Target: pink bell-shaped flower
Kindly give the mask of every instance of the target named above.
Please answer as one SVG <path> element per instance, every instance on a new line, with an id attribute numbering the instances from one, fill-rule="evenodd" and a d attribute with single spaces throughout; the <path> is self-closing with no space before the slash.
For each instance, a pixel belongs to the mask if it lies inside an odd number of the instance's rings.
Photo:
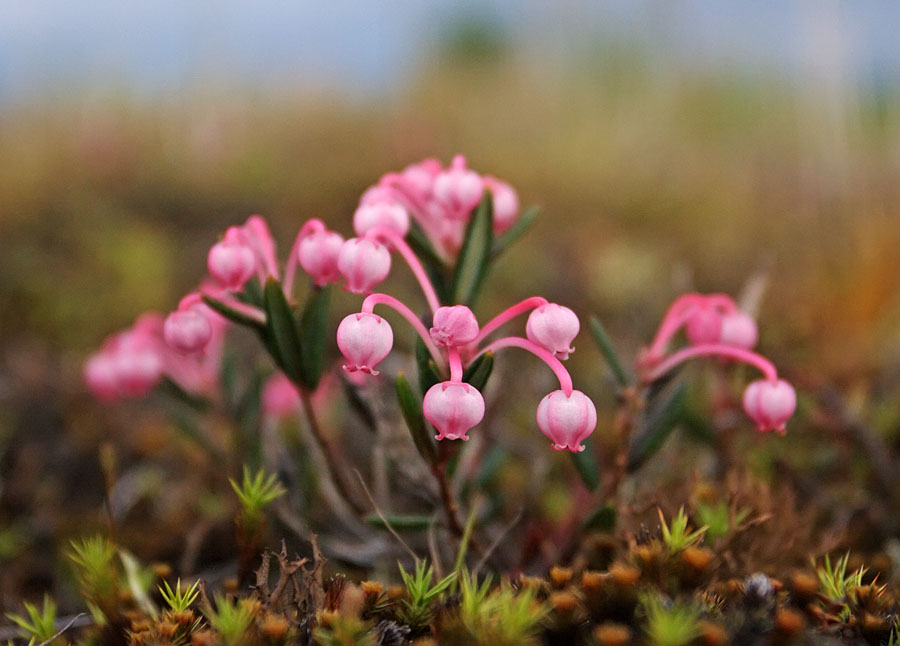
<path id="1" fill-rule="evenodd" d="M 226 289 L 237 290 L 241 288 L 253 274 L 256 268 L 256 257 L 251 247 L 241 241 L 241 231 L 234 226 L 227 230 L 223 240 L 213 245 L 208 254 L 207 263 L 210 274 Z"/>
<path id="2" fill-rule="evenodd" d="M 184 354 L 191 354 L 204 349 L 212 337 L 213 333 L 212 325 L 208 319 L 198 307 L 194 307 L 176 311 L 169 314 L 165 321 L 163 329 L 163 335 L 166 342 L 170 347 Z"/>
<path id="3" fill-rule="evenodd" d="M 479 174 L 467 168 L 465 156 L 459 155 L 454 158 L 450 168 L 438 174 L 434 181 L 433 190 L 434 197 L 447 209 L 449 218 L 465 220 L 481 200 L 484 189 L 484 181 Z"/>
<path id="4" fill-rule="evenodd" d="M 552 353 L 560 360 L 566 360 L 574 348 L 570 346 L 580 329 L 580 325 L 577 315 L 569 308 L 553 303 L 548 303 L 538 307 L 532 311 L 527 320 L 526 329 L 527 338 Z"/>
<path id="5" fill-rule="evenodd" d="M 120 392 L 131 397 L 143 397 L 158 383 L 162 376 L 164 368 L 164 362 L 158 351 L 157 347 L 138 339 L 130 339 L 135 333 L 126 333 L 126 338 L 122 339 L 112 355 L 113 367 Z"/>
<path id="6" fill-rule="evenodd" d="M 449 439 L 454 440 L 458 439 L 469 440 L 467 432 L 483 420 L 485 409 L 484 400 L 480 392 L 470 384 L 459 382 L 444 381 L 431 387 L 426 393 L 423 403 L 423 411 L 426 418 L 438 431 L 437 440 Z"/>
<path id="7" fill-rule="evenodd" d="M 436 310 L 433 317 L 433 325 L 430 329 L 431 338 L 437 345 L 445 347 L 457 347 L 465 345 L 475 340 L 479 331 L 479 326 L 476 318 L 471 309 L 463 305 L 441 307 Z"/>
<path id="8" fill-rule="evenodd" d="M 685 329 L 685 333 L 690 343 L 695 345 L 719 343 L 722 336 L 722 323 L 723 315 L 713 306 L 708 304 L 698 305 L 696 310 L 690 317 L 687 322 Z"/>
<path id="9" fill-rule="evenodd" d="M 337 330 L 337 345 L 348 362 L 342 367 L 349 372 L 362 371 L 374 375 L 380 374 L 374 367 L 383 360 L 391 350 L 393 342 L 393 334 L 390 325 L 382 318 L 372 313 L 357 313 L 346 316 L 340 323 Z"/>
<path id="10" fill-rule="evenodd" d="M 85 382 L 92 394 L 100 400 L 106 402 L 112 402 L 119 396 L 118 379 L 116 373 L 115 361 L 109 352 L 101 351 L 89 358 L 83 367 L 83 375 Z"/>
<path id="11" fill-rule="evenodd" d="M 491 176 L 484 176 L 484 185 L 491 191 L 493 211 L 493 229 L 495 234 L 501 234 L 511 228 L 519 214 L 520 206 L 518 195 L 510 184 Z"/>
<path id="12" fill-rule="evenodd" d="M 756 322 L 748 313 L 739 310 L 722 315 L 721 320 L 721 325 L 719 342 L 723 344 L 748 349 L 752 349 L 756 344 L 758 340 L 758 331 Z"/>
<path id="13" fill-rule="evenodd" d="M 595 429 L 597 421 L 596 409 L 590 398 L 580 391 L 574 389 L 568 396 L 563 390 L 557 390 L 544 397 L 538 406 L 536 415 L 538 426 L 545 436 L 552 441 L 554 450 L 568 449 L 573 452 L 581 452 L 586 448 L 582 443 Z"/>
<path id="14" fill-rule="evenodd" d="M 337 232 L 320 229 L 302 238 L 297 247 L 297 259 L 302 269 L 312 278 L 315 285 L 322 286 L 338 281 L 340 277 L 337 262 L 340 251 L 344 243 L 343 237 Z"/>
<path id="15" fill-rule="evenodd" d="M 337 258 L 337 268 L 346 281 L 348 291 L 359 294 L 369 292 L 377 284 L 386 278 L 390 271 L 391 263 L 390 253 L 385 246 L 375 241 L 363 238 L 351 238 L 342 245 Z"/>
<path id="16" fill-rule="evenodd" d="M 263 387 L 261 397 L 262 408 L 265 415 L 271 418 L 280 420 L 289 418 L 296 415 L 301 405 L 300 395 L 296 387 L 284 373 L 278 372 L 268 378 Z"/>
<path id="17" fill-rule="evenodd" d="M 787 420 L 792 416 L 796 408 L 796 393 L 793 387 L 786 381 L 761 379 L 750 383 L 746 389 L 743 398 L 743 406 L 746 413 L 757 425 L 759 431 L 763 432 L 773 430 L 783 434 Z"/>
<path id="18" fill-rule="evenodd" d="M 363 236 L 375 226 L 388 228 L 401 237 L 406 236 L 410 225 L 410 220 L 406 209 L 400 204 L 395 201 L 387 201 L 383 200 L 375 201 L 368 200 L 358 207 L 353 216 L 353 227 L 358 236 Z"/>

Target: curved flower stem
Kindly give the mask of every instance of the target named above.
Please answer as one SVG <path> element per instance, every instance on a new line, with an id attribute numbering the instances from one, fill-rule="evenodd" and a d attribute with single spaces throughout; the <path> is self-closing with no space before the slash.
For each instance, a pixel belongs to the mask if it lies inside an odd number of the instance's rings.
<path id="1" fill-rule="evenodd" d="M 472 343 L 476 347 L 485 338 L 498 328 L 510 320 L 521 314 L 546 304 L 548 301 L 544 298 L 539 296 L 535 296 L 526 299 L 502 312 L 493 318 L 481 328 L 476 338 Z"/>
<path id="2" fill-rule="evenodd" d="M 423 265 L 404 239 L 391 229 L 383 226 L 375 226 L 366 233 L 365 237 L 376 239 L 380 238 L 390 243 L 397 250 L 407 263 L 419 284 L 433 314 L 440 306 L 440 301 Z"/>
<path id="3" fill-rule="evenodd" d="M 200 293 L 206 297 L 218 301 L 239 313 L 257 322 L 262 325 L 266 325 L 266 316 L 264 312 L 256 307 L 240 301 L 224 291 L 217 293 L 201 289 Z"/>
<path id="4" fill-rule="evenodd" d="M 427 329 L 420 319 L 404 304 L 395 298 L 383 293 L 374 293 L 365 298 L 361 307 L 361 313 L 372 313 L 375 305 L 384 305 L 390 307 L 396 311 L 412 326 L 422 339 L 426 347 L 439 368 L 443 369 L 446 365 L 445 359 L 433 341 Z"/>
<path id="5" fill-rule="evenodd" d="M 478 356 L 490 351 L 495 352 L 501 349 L 511 347 L 517 347 L 530 352 L 545 362 L 555 374 L 559 381 L 561 390 L 567 395 L 571 394 L 573 390 L 573 383 L 570 375 L 559 359 L 548 351 L 534 343 L 526 339 L 519 337 L 512 336 L 503 338 L 493 342 L 480 351 Z"/>
<path id="6" fill-rule="evenodd" d="M 302 408 L 312 435 L 319 446 L 325 458 L 327 469 L 338 493 L 345 502 L 359 515 L 363 515 L 367 510 L 366 505 L 357 499 L 349 485 L 334 447 L 324 435 L 314 412 L 309 391 L 305 388 L 298 386 L 302 404 Z"/>
<path id="7" fill-rule="evenodd" d="M 647 357 L 652 360 L 661 358 L 665 352 L 666 346 L 672 338 L 690 318 L 695 308 L 703 304 L 708 304 L 721 309 L 726 312 L 732 312 L 738 309 L 733 299 L 726 294 L 717 293 L 705 295 L 693 292 L 681 296 L 674 301 L 667 310 L 655 336 L 647 352 Z"/>
<path id="8" fill-rule="evenodd" d="M 448 348 L 448 352 L 450 371 L 450 382 L 459 383 L 462 381 L 463 373 L 462 363 L 459 350 L 456 346 Z"/>
<path id="9" fill-rule="evenodd" d="M 746 363 L 760 370 L 768 380 L 774 381 L 778 379 L 777 370 L 772 363 L 757 353 L 737 347 L 720 344 L 701 344 L 685 348 L 671 355 L 664 361 L 656 366 L 642 377 L 645 383 L 650 383 L 660 378 L 679 364 L 692 358 L 704 356 L 716 356 Z"/>

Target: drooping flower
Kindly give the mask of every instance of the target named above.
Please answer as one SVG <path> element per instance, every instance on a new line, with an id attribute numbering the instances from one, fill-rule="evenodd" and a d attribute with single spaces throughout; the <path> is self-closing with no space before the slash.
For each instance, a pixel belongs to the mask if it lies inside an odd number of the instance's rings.
<path id="1" fill-rule="evenodd" d="M 580 325 L 577 315 L 569 308 L 553 303 L 548 303 L 535 308 L 529 315 L 526 326 L 526 334 L 528 339 L 546 349 L 561 360 L 566 360 L 574 348 L 570 346 L 580 329 Z"/>
<path id="2" fill-rule="evenodd" d="M 348 290 L 357 294 L 369 292 L 376 285 L 386 278 L 390 271 L 391 263 L 390 253 L 385 246 L 375 241 L 364 238 L 351 238 L 342 245 L 337 258 L 337 267 L 346 282 Z"/>
<path id="3" fill-rule="evenodd" d="M 213 334 L 213 328 L 207 317 L 197 308 L 189 308 L 170 313 L 164 322 L 163 335 L 166 343 L 174 349 L 185 354 L 190 354 L 202 350 L 209 342 Z"/>
<path id="4" fill-rule="evenodd" d="M 383 318 L 371 313 L 356 313 L 346 316 L 340 323 L 337 330 L 337 345 L 348 362 L 342 367 L 349 372 L 362 371 L 374 375 L 379 373 L 374 367 L 387 356 L 393 346 L 393 334 L 390 325 Z"/>
<path id="5" fill-rule="evenodd" d="M 518 195 L 511 185 L 492 176 L 486 175 L 483 179 L 485 186 L 491 191 L 493 211 L 493 228 L 495 234 L 501 234 L 511 228 L 518 216 L 520 208 Z"/>
<path id="6" fill-rule="evenodd" d="M 762 379 L 749 383 L 743 397 L 743 406 L 746 413 L 757 425 L 758 429 L 762 432 L 773 430 L 784 434 L 787 420 L 792 416 L 796 408 L 796 393 L 793 387 L 786 381 L 782 379 L 773 380 L 767 379 Z"/>
<path id="7" fill-rule="evenodd" d="M 340 277 L 337 262 L 340 251 L 344 243 L 344 239 L 339 233 L 322 228 L 303 237 L 297 245 L 297 260 L 304 271 L 311 276 L 315 285 L 322 286 L 338 281 Z"/>
<path id="8" fill-rule="evenodd" d="M 433 325 L 430 329 L 430 336 L 437 345 L 445 347 L 456 347 L 463 346 L 475 340 L 479 331 L 479 326 L 476 318 L 471 309 L 463 305 L 440 307 L 433 315 Z"/>
<path id="9" fill-rule="evenodd" d="M 446 215 L 452 219 L 466 220 L 470 213 L 481 200 L 484 189 L 484 182 L 481 176 L 474 171 L 468 169 L 465 157 L 458 154 L 453 160 L 450 168 L 439 173 L 434 181 L 433 192 L 437 201 L 447 209 Z"/>
<path id="10" fill-rule="evenodd" d="M 685 328 L 685 333 L 690 343 L 696 345 L 718 343 L 722 335 L 722 321 L 723 315 L 711 303 L 703 303 L 695 306 L 695 310 L 687 321 Z"/>
<path id="11" fill-rule="evenodd" d="M 758 330 L 757 325 L 752 316 L 740 310 L 724 314 L 721 319 L 720 335 L 719 342 L 724 344 L 747 349 L 751 349 L 756 346 L 758 339 Z"/>
<path id="12" fill-rule="evenodd" d="M 574 390 L 568 395 L 562 390 L 557 390 L 544 397 L 537 408 L 537 422 L 540 429 L 546 437 L 552 441 L 554 450 L 568 449 L 573 452 L 581 452 L 586 448 L 582 443 L 595 429 L 597 421 L 596 409 L 592 401 L 582 391 Z"/>
<path id="13" fill-rule="evenodd" d="M 363 236 L 374 227 L 384 227 L 393 231 L 402 238 L 407 234 L 410 224 L 409 216 L 406 209 L 400 204 L 395 201 L 380 200 L 362 203 L 355 212 L 353 218 L 353 227 L 358 236 Z"/>
<path id="14" fill-rule="evenodd" d="M 426 418 L 438 431 L 437 440 L 449 439 L 454 440 L 459 439 L 468 440 L 468 431 L 482 421 L 485 410 L 484 399 L 478 390 L 468 383 L 445 381 L 431 387 L 426 393 L 423 404 L 423 411 Z"/>
<path id="15" fill-rule="evenodd" d="M 250 278 L 256 269 L 256 256 L 252 248 L 244 242 L 242 232 L 236 227 L 231 227 L 227 230 L 223 240 L 213 245 L 208 254 L 207 263 L 210 274 L 226 289 L 239 290 Z"/>

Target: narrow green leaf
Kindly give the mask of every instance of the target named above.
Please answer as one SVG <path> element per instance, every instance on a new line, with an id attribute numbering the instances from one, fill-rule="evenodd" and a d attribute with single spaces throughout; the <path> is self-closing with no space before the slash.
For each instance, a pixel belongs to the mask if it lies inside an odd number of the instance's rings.
<path id="1" fill-rule="evenodd" d="M 439 297 L 442 302 L 451 300 L 452 295 L 449 288 L 448 275 L 448 269 L 445 262 L 438 254 L 427 237 L 417 223 L 413 221 L 407 234 L 406 241 L 415 254 L 420 258 Z"/>
<path id="2" fill-rule="evenodd" d="M 590 328 L 594 338 L 612 371 L 617 383 L 621 387 L 629 386 L 630 380 L 625 370 L 612 342 L 600 320 L 595 317 L 591 317 L 590 322 Z"/>
<path id="3" fill-rule="evenodd" d="M 265 306 L 267 321 L 266 335 L 271 343 L 270 350 L 274 352 L 273 359 L 295 383 L 302 384 L 301 353 L 301 346 L 297 328 L 293 313 L 285 298 L 280 284 L 275 279 L 270 277 L 265 286 L 264 293 Z"/>
<path id="4" fill-rule="evenodd" d="M 594 511 L 584 522 L 583 527 L 586 530 L 602 532 L 612 532 L 615 528 L 617 516 L 615 508 L 609 504 L 605 504 Z"/>
<path id="5" fill-rule="evenodd" d="M 203 295 L 202 298 L 203 302 L 212 309 L 231 321 L 240 325 L 246 326 L 258 331 L 264 330 L 264 325 L 258 321 L 232 308 L 220 301 L 209 296 Z"/>
<path id="6" fill-rule="evenodd" d="M 527 232 L 540 214 L 540 207 L 535 205 L 530 207 L 522 213 L 512 227 L 499 238 L 494 245 L 492 254 L 495 259 Z"/>
<path id="7" fill-rule="evenodd" d="M 371 526 L 386 529 L 388 525 L 396 531 L 419 531 L 427 529 L 435 520 L 432 516 L 409 514 L 384 514 L 384 519 L 373 513 L 367 515 L 364 519 L 367 524 Z"/>
<path id="8" fill-rule="evenodd" d="M 246 282 L 243 288 L 243 291 L 237 294 L 237 297 L 242 301 L 260 308 L 264 307 L 264 295 L 259 281 L 254 279 Z"/>
<path id="9" fill-rule="evenodd" d="M 494 360 L 493 356 L 493 352 L 488 352 L 481 355 L 473 361 L 463 375 L 463 381 L 470 384 L 480 391 L 484 388 L 492 372 Z"/>
<path id="10" fill-rule="evenodd" d="M 643 464 L 660 448 L 679 422 L 684 405 L 686 390 L 684 382 L 678 381 L 653 392 L 648 398 L 647 404 L 636 432 L 632 439 L 627 462 L 627 469 L 630 473 L 638 468 Z"/>
<path id="11" fill-rule="evenodd" d="M 308 389 L 313 390 L 317 387 L 322 375 L 330 331 L 328 324 L 331 288 L 327 286 L 322 288 L 314 288 L 312 292 L 308 298 L 300 319 L 301 356 L 301 375 L 303 383 Z"/>
<path id="12" fill-rule="evenodd" d="M 593 440 L 589 437 L 583 443 L 586 447 L 584 451 L 573 453 L 569 453 L 583 482 L 590 491 L 594 491 L 599 484 L 599 468 L 597 462 L 596 454 L 593 445 Z"/>
<path id="13" fill-rule="evenodd" d="M 211 408 L 212 404 L 210 400 L 204 397 L 192 394 L 183 389 L 177 382 L 166 376 L 165 375 L 158 385 L 159 391 L 185 404 L 199 412 L 206 412 Z"/>
<path id="14" fill-rule="evenodd" d="M 452 573 L 457 576 L 451 582 L 451 588 L 454 593 L 456 592 L 458 578 L 462 573 L 468 549 L 475 523 L 477 507 L 473 505 L 466 522 L 459 546 Z"/>
<path id="15" fill-rule="evenodd" d="M 417 449 L 421 456 L 431 465 L 435 464 L 437 457 L 437 453 L 430 426 L 425 419 L 422 409 L 422 403 L 411 387 L 404 374 L 399 371 L 396 381 L 396 390 L 402 414 Z"/>
<path id="16" fill-rule="evenodd" d="M 417 334 L 415 350 L 418 372 L 419 386 L 423 397 L 432 386 L 443 381 L 444 379 L 441 374 L 423 341 Z"/>
<path id="17" fill-rule="evenodd" d="M 459 254 L 453 278 L 453 303 L 471 305 L 477 296 L 490 264 L 493 239 L 493 225 L 492 198 L 490 192 L 486 190 L 480 203 L 473 213 L 467 227 L 462 247 Z"/>

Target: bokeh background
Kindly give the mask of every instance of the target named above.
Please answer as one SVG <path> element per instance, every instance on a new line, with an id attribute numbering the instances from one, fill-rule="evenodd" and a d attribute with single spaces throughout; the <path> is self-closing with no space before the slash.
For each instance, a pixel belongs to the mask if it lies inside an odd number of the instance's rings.
<path id="1" fill-rule="evenodd" d="M 837 391 L 875 431 L 876 446 L 897 454 L 900 424 L 900 285 L 900 5 L 892 1 L 711 1 L 413 2 L 139 2 L 39 0 L 4 4 L 0 16 L 0 512 L 0 558 L 5 562 L 4 598 L 48 587 L 59 566 L 41 553 L 98 521 L 103 489 L 97 447 L 115 431 L 134 456 L 162 451 L 168 435 L 147 431 L 165 422 L 107 413 L 85 393 L 80 381 L 81 363 L 108 333 L 127 325 L 144 309 L 168 311 L 205 271 L 205 251 L 225 227 L 258 212 L 267 216 L 285 252 L 304 219 L 319 216 L 345 233 L 360 193 L 383 173 L 429 156 L 467 155 L 473 168 L 505 178 L 544 212 L 533 231 L 501 260 L 480 306 L 487 315 L 512 299 L 538 293 L 601 317 L 627 356 L 649 339 L 669 300 L 686 289 L 748 294 L 758 303 L 763 349 L 806 392 Z M 827 433 L 811 452 L 783 443 L 782 457 L 811 464 L 822 477 L 841 457 Z M 578 373 L 599 375 L 599 354 L 582 338 Z M 864 488 L 841 495 L 860 506 L 885 490 Z M 145 545 L 146 557 L 173 558 L 178 541 L 159 551 Z M 851 468 L 869 473 L 865 459 Z"/>

